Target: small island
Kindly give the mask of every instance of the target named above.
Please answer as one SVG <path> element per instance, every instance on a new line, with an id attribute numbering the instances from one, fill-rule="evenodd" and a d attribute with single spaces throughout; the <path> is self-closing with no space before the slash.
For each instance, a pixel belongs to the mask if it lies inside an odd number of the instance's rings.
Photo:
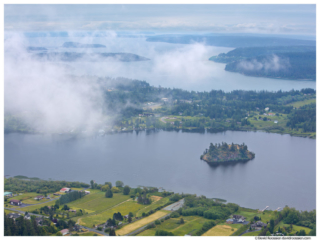
<path id="1" fill-rule="evenodd" d="M 240 144 L 233 144 L 233 143 L 229 145 L 227 143 L 223 142 L 221 143 L 213 145 L 211 142 L 209 149 L 205 150 L 203 155 L 201 155 L 200 159 L 205 161 L 210 165 L 216 165 L 224 163 L 228 163 L 243 162 L 250 160 L 252 160 L 255 156 L 255 154 L 247 149 L 247 145 L 243 144 L 239 145 Z"/>

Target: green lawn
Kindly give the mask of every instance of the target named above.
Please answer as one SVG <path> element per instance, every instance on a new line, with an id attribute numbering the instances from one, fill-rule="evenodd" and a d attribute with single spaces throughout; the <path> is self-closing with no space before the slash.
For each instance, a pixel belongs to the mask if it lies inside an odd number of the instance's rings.
<path id="1" fill-rule="evenodd" d="M 168 202 L 169 201 L 169 197 L 165 197 L 167 198 L 163 198 L 158 201 L 154 202 L 150 205 L 149 205 L 144 208 L 140 210 L 136 213 L 136 217 L 138 217 L 142 216 L 143 211 L 144 212 L 146 213 L 157 208 L 158 207 L 162 206 Z"/>
<path id="2" fill-rule="evenodd" d="M 18 210 L 22 211 L 26 211 L 31 212 L 37 209 L 41 209 L 39 208 L 46 206 L 50 206 L 55 205 L 55 201 L 51 201 L 46 203 L 41 204 L 28 206 L 23 208 L 19 208 Z"/>
<path id="3" fill-rule="evenodd" d="M 80 224 L 89 227 L 93 227 L 91 226 L 101 224 L 105 222 L 110 218 L 112 218 L 114 213 L 120 212 L 123 215 L 127 215 L 130 211 L 134 214 L 141 209 L 145 207 L 144 205 L 139 204 L 134 201 L 130 200 L 127 201 L 118 205 L 114 207 L 112 207 L 99 213 L 93 215 L 91 214 L 80 219 L 79 222 Z"/>
<path id="4" fill-rule="evenodd" d="M 40 201 L 33 199 L 37 196 L 42 195 L 44 196 L 44 194 L 42 194 L 34 192 L 30 192 L 28 193 L 24 193 L 21 195 L 16 196 L 8 199 L 6 204 L 9 204 L 10 200 L 10 199 L 14 199 L 22 201 L 22 203 L 29 204 L 36 204 L 48 201 L 48 199 L 44 198 L 45 199 L 39 200 Z M 48 193 L 48 196 L 49 194 L 51 198 L 57 198 L 57 196 L 55 196 L 51 193 Z"/>
<path id="5" fill-rule="evenodd" d="M 250 210 L 252 209 L 246 210 L 245 208 L 241 208 L 235 213 L 233 214 L 238 215 L 240 215 L 246 217 L 246 220 L 249 221 L 255 216 L 258 216 L 258 210 Z"/>
<path id="6" fill-rule="evenodd" d="M 249 232 L 242 235 L 243 236 L 258 236 L 259 235 L 261 231 L 255 231 L 253 232 Z"/>
<path id="7" fill-rule="evenodd" d="M 296 108 L 300 108 L 302 106 L 313 103 L 316 103 L 316 99 L 315 98 L 313 99 L 309 99 L 301 101 L 299 101 L 292 103 L 286 105 L 288 106 L 292 106 Z"/>
<path id="8" fill-rule="evenodd" d="M 129 199 L 131 197 L 127 195 L 123 195 L 122 193 L 115 193 L 112 198 L 106 198 L 105 196 L 105 192 L 100 191 L 95 193 L 91 193 L 82 198 L 66 204 L 72 208 L 76 208 L 88 210 L 88 212 L 92 211 L 99 212 L 103 211 Z"/>
<path id="9" fill-rule="evenodd" d="M 293 231 L 292 229 L 291 233 L 296 233 L 296 232 L 301 230 L 305 230 L 306 234 L 307 234 L 312 230 L 309 228 L 295 225 L 291 225 L 293 226 Z M 290 227 L 290 224 L 284 224 L 282 220 L 278 225 L 276 225 L 274 229 L 275 229 L 276 232 L 280 226 L 280 228 L 285 227 Z"/>

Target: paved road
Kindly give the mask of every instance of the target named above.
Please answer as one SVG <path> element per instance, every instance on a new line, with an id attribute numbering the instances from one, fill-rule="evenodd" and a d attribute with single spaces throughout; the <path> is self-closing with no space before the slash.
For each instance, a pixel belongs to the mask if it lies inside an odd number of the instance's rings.
<path id="1" fill-rule="evenodd" d="M 184 199 L 182 199 L 177 202 L 170 205 L 162 209 L 163 210 L 171 211 L 175 211 L 182 207 L 184 204 Z M 150 223 L 146 225 L 124 236 L 129 236 L 134 235 L 144 230 Z M 172 213 L 169 213 L 164 216 L 156 220 L 161 220 L 165 218 L 171 214 Z"/>
<path id="2" fill-rule="evenodd" d="M 166 123 L 166 121 L 164 121 L 164 118 L 166 117 L 162 117 L 161 119 L 160 117 L 160 121 L 163 121 L 161 122 Z"/>
<path id="3" fill-rule="evenodd" d="M 105 236 L 109 236 L 109 234 L 102 231 L 99 231 L 95 229 L 86 227 L 84 226 L 78 225 L 81 226 L 83 228 L 88 230 L 99 234 L 103 234 Z"/>
<path id="4" fill-rule="evenodd" d="M 21 211 L 16 209 L 10 208 L 3 208 L 5 209 L 13 211 L 18 212 L 24 215 L 25 213 L 25 211 Z M 34 215 L 38 217 L 43 217 L 48 218 L 48 217 L 43 215 L 31 213 L 32 212 L 27 212 L 31 215 Z"/>

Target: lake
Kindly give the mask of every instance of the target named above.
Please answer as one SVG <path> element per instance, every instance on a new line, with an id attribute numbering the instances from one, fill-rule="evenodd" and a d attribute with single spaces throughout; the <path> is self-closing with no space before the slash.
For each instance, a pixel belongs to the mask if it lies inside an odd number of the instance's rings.
<path id="1" fill-rule="evenodd" d="M 158 130 L 115 134 L 83 138 L 64 138 L 60 136 L 20 134 L 16 133 L 6 134 L 4 140 L 4 173 L 11 176 L 22 175 L 47 179 L 89 182 L 94 179 L 99 183 L 121 181 L 133 187 L 140 185 L 147 186 L 162 187 L 171 191 L 204 195 L 210 198 L 221 198 L 247 208 L 261 209 L 267 206 L 273 209 L 287 205 L 300 210 L 313 210 L 316 206 L 316 140 L 277 134 L 261 132 L 241 132 L 229 131 L 218 133 L 194 133 Z M 200 156 L 210 143 L 218 143 L 223 141 L 229 143 L 246 143 L 249 150 L 256 154 L 255 159 L 245 163 L 212 167 L 200 160 Z"/>
<path id="2" fill-rule="evenodd" d="M 61 63 L 66 66 L 66 74 L 71 74 L 79 76 L 86 75 L 117 77 L 124 77 L 132 79 L 144 80 L 154 86 L 158 86 L 174 88 L 180 88 L 191 91 L 209 91 L 213 89 L 218 90 L 230 91 L 235 90 L 251 90 L 288 91 L 293 89 L 298 90 L 305 88 L 316 88 L 316 81 L 308 81 L 285 80 L 245 76 L 241 74 L 224 71 L 225 64 L 212 62 L 207 60 L 212 56 L 228 52 L 234 48 L 206 46 L 199 43 L 193 44 L 174 44 L 158 42 L 148 42 L 143 38 L 127 38 L 111 36 L 109 37 L 87 37 L 83 38 L 75 37 L 46 37 L 28 38 L 26 45 L 38 47 L 47 47 L 49 52 L 63 51 L 76 52 L 123 52 L 136 54 L 150 59 L 150 61 L 132 62 L 81 62 Z M 88 43 L 103 44 L 107 48 L 93 48 L 89 49 L 69 48 L 62 48 L 63 43 L 70 41 Z"/>

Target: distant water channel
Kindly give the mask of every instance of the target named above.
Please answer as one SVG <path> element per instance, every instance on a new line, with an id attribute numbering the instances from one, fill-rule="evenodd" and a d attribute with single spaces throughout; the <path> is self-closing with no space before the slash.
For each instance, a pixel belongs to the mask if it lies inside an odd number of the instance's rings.
<path id="1" fill-rule="evenodd" d="M 221 198 L 238 204 L 244 207 L 259 209 L 269 206 L 272 210 L 286 205 L 301 210 L 311 210 L 316 208 L 316 140 L 262 132 L 236 132 L 230 131 L 219 133 L 201 133 L 171 132 L 159 131 L 125 133 L 85 138 L 64 138 L 56 136 L 46 135 L 6 134 L 4 139 L 5 161 L 5 175 L 22 175 L 47 179 L 89 182 L 92 178 L 99 183 L 121 181 L 133 187 L 140 185 L 160 187 L 177 192 L 193 193 L 211 198 Z M 210 143 L 218 143 L 223 141 L 229 143 L 246 143 L 250 151 L 255 152 L 256 158 L 250 162 L 233 165 L 212 167 L 200 160 L 200 156 Z"/>

